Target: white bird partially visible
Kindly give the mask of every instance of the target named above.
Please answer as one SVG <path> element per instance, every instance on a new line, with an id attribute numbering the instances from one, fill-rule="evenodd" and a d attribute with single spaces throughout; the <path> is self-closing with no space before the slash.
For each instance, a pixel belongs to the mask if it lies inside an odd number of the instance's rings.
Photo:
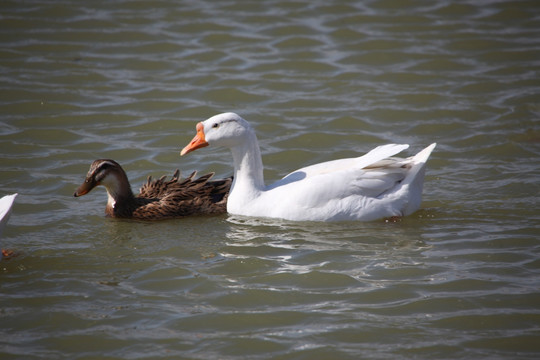
<path id="1" fill-rule="evenodd" d="M 279 218 L 298 221 L 331 221 L 354 220 L 368 221 L 383 218 L 409 215 L 420 208 L 426 162 L 436 145 L 432 144 L 414 156 L 406 159 L 391 157 L 407 148 L 408 145 L 392 144 L 379 146 L 363 156 L 330 161 L 306 167 L 293 172 L 269 186 L 265 186 L 263 176 L 263 167 L 257 138 L 254 131 L 248 122 L 235 113 L 222 113 L 197 124 L 197 134 L 190 143 L 182 150 L 181 155 L 209 145 L 226 147 L 231 150 L 234 163 L 234 179 L 227 205 L 227 211 L 232 214 L 249 216 Z"/>
<path id="2" fill-rule="evenodd" d="M 8 221 L 11 214 L 11 210 L 15 199 L 18 194 L 17 193 L 5 196 L 0 199 L 0 238 L 5 227 Z M 0 255 L 0 259 L 4 255 L 8 255 L 9 251 L 2 250 Z"/>
<path id="3" fill-rule="evenodd" d="M 11 210 L 15 199 L 18 194 L 16 192 L 15 194 L 3 196 L 0 200 L 0 237 L 1 237 L 3 230 L 7 223 L 11 214 Z"/>

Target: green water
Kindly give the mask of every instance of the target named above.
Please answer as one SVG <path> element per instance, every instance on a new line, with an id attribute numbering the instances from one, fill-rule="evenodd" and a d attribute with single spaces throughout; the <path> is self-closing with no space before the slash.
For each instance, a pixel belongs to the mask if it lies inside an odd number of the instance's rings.
<path id="1" fill-rule="evenodd" d="M 4 1 L 0 11 L 0 194 L 20 193 L 0 245 L 19 255 L 0 262 L 0 358 L 18 359 L 536 359 L 540 354 L 540 156 L 540 4 L 536 1 L 180 1 Z M 112 158 L 122 163 L 136 191 L 148 176 L 170 175 L 179 167 L 185 175 L 194 170 L 222 177 L 232 174 L 231 155 L 222 149 L 205 148 L 180 158 L 178 151 L 192 139 L 196 123 L 222 111 L 235 111 L 256 126 L 268 183 L 298 168 L 322 161 L 359 155 L 383 143 L 409 143 L 408 157 L 433 142 L 439 143 L 428 164 L 422 210 L 398 222 L 298 223 L 230 216 L 200 217 L 151 223 L 105 219 L 106 192 L 101 188 L 82 198 L 71 197 L 95 158 Z"/>

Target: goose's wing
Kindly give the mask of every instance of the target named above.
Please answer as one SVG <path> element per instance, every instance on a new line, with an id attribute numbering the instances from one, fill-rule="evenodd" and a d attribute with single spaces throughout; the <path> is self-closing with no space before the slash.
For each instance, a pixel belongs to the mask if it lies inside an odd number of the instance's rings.
<path id="1" fill-rule="evenodd" d="M 391 157 L 409 146 L 391 144 L 378 147 L 361 157 L 337 160 L 318 164 L 295 171 L 269 187 L 267 192 L 263 194 L 262 204 L 271 205 L 267 207 L 285 209 L 286 215 L 281 217 L 295 218 L 308 211 L 313 218 L 330 218 L 334 216 L 328 214 L 351 213 L 355 209 L 366 207 L 369 202 L 394 190 L 407 176 L 410 160 Z"/>
<path id="2" fill-rule="evenodd" d="M 347 167 L 341 167 L 337 170 L 330 172 L 319 171 L 315 176 L 312 171 L 310 176 L 304 179 L 287 183 L 265 194 L 267 205 L 275 199 L 280 199 L 280 208 L 285 212 L 276 215 L 291 219 L 361 219 L 370 220 L 386 216 L 395 216 L 407 215 L 417 210 L 420 205 L 425 164 L 436 144 L 432 144 L 414 156 L 404 159 L 384 156 L 392 151 L 373 156 L 368 161 L 361 163 L 361 170 L 353 166 Z M 276 209 L 278 204 L 274 203 Z"/>
<path id="3" fill-rule="evenodd" d="M 385 145 L 379 146 L 362 156 L 354 158 L 349 158 L 330 161 L 317 164 L 302 168 L 287 175 L 282 179 L 269 187 L 274 188 L 292 182 L 305 179 L 316 176 L 342 172 L 347 172 L 351 170 L 357 171 L 368 167 L 380 161 L 390 157 L 408 148 L 410 146 L 406 144 L 389 144 Z"/>
<path id="4" fill-rule="evenodd" d="M 396 159 L 393 161 L 389 161 L 376 167 L 372 167 L 368 169 L 348 168 L 344 168 L 330 172 L 322 172 L 305 178 L 301 180 L 287 183 L 282 186 L 275 187 L 269 192 L 278 198 L 285 199 L 302 206 L 313 208 L 320 207 L 332 202 L 338 202 L 343 199 L 353 196 L 369 198 L 374 198 L 378 197 L 394 188 L 406 177 L 408 169 L 402 166 L 403 159 Z"/>

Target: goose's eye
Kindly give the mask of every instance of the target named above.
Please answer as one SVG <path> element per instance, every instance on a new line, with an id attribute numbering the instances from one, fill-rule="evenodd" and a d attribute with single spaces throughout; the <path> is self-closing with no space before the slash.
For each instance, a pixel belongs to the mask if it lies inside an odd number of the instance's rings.
<path id="1" fill-rule="evenodd" d="M 213 124 L 212 128 L 217 128 L 220 126 L 218 125 L 220 124 L 216 123 L 214 124 Z"/>

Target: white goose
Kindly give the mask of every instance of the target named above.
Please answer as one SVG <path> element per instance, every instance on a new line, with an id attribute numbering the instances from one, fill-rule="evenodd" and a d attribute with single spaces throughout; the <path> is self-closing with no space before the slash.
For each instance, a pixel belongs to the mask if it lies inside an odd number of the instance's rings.
<path id="1" fill-rule="evenodd" d="M 265 186 L 263 175 L 263 167 L 257 138 L 254 131 L 248 122 L 235 113 L 222 113 L 197 124 L 197 134 L 190 143 L 181 151 L 181 155 L 209 145 L 226 147 L 231 150 L 234 162 L 234 179 L 227 204 L 227 211 L 232 214 L 248 216 L 279 218 L 298 221 L 331 221 L 354 220 L 368 221 L 388 217 L 410 215 L 420 207 L 426 161 L 437 144 L 432 144 L 413 157 L 405 159 L 391 157 L 409 147 L 407 145 L 391 144 L 377 147 L 363 156 L 330 161 L 306 167 L 295 171 L 269 186 Z"/>

